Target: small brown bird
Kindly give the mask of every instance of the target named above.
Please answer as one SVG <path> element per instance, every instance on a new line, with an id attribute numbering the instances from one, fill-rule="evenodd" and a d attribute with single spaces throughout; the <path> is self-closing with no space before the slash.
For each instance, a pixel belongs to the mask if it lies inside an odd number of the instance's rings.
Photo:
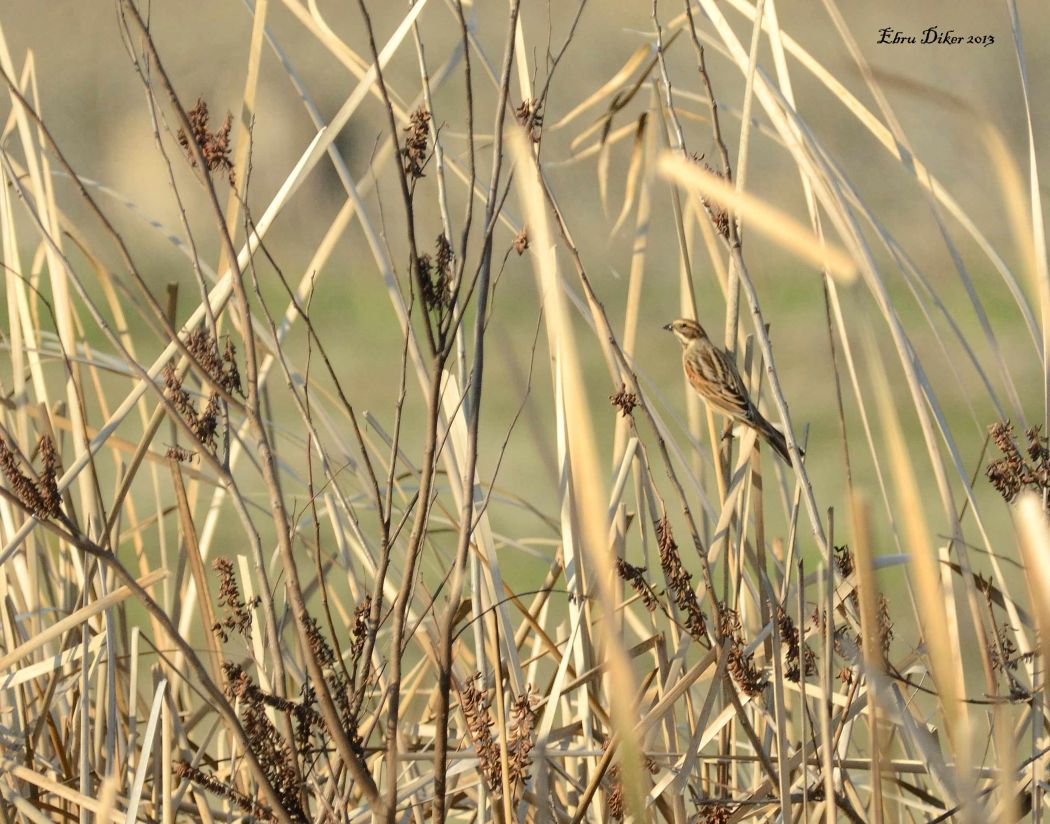
<path id="1" fill-rule="evenodd" d="M 790 466 L 792 462 L 785 437 L 759 411 L 750 398 L 748 391 L 731 356 L 712 342 L 702 327 L 695 321 L 682 318 L 665 325 L 664 329 L 673 332 L 683 348 L 682 359 L 684 372 L 692 388 L 715 410 L 755 430 Z"/>

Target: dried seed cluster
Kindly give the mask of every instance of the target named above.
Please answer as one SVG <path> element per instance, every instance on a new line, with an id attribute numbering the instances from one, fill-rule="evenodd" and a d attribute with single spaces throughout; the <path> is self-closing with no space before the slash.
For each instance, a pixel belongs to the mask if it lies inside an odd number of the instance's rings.
<path id="1" fill-rule="evenodd" d="M 514 699 L 511 706 L 511 727 L 508 739 L 508 773 L 511 786 L 515 791 L 524 786 L 528 776 L 528 769 L 531 763 L 531 752 L 535 743 L 534 731 L 536 716 L 534 707 L 535 699 L 531 685 L 526 685 L 525 691 Z"/>
<path id="2" fill-rule="evenodd" d="M 701 200 L 717 233 L 728 240 L 730 236 L 730 214 L 717 203 L 702 195 Z M 720 178 L 725 178 L 725 175 L 717 171 L 703 161 L 703 156 L 694 154 L 691 159 L 695 163 L 702 166 L 706 171 Z"/>
<path id="3" fill-rule="evenodd" d="M 437 236 L 436 241 L 435 263 L 436 271 L 444 277 L 447 282 L 451 283 L 452 273 L 452 266 L 454 259 L 454 254 L 449 240 L 443 232 Z"/>
<path id="4" fill-rule="evenodd" d="M 423 106 L 410 115 L 410 124 L 404 129 L 407 134 L 404 146 L 401 151 L 404 173 L 414 181 L 424 177 L 424 170 L 428 157 L 429 126 L 431 119 L 430 113 Z"/>
<path id="5" fill-rule="evenodd" d="M 695 824 L 727 824 L 731 818 L 736 809 L 734 806 L 721 803 L 714 803 L 709 805 L 705 805 L 696 817 Z"/>
<path id="6" fill-rule="evenodd" d="M 1037 655 L 1033 650 L 1026 653 L 1020 653 L 1014 642 L 1010 633 L 1006 627 L 999 627 L 996 632 L 994 643 L 990 645 L 990 654 L 992 669 L 1006 676 L 1009 686 L 1009 693 L 1012 700 L 1019 701 L 1025 701 L 1030 700 L 1031 694 L 1021 683 L 1015 675 L 1021 662 L 1030 662 Z"/>
<path id="7" fill-rule="evenodd" d="M 747 653 L 742 625 L 737 611 L 724 605 L 720 611 L 720 636 L 730 641 L 727 668 L 736 683 L 745 694 L 752 696 L 760 694 L 766 686 L 768 681 L 754 663 L 754 653 Z"/>
<path id="8" fill-rule="evenodd" d="M 499 748 L 491 729 L 494 724 L 489 711 L 490 702 L 486 692 L 481 690 L 482 677 L 479 671 L 467 681 L 461 692 L 461 708 L 465 718 L 468 732 L 479 760 L 479 771 L 493 795 L 499 798 L 502 794 L 501 772 Z"/>
<path id="9" fill-rule="evenodd" d="M 261 821 L 272 821 L 276 820 L 270 807 L 244 795 L 225 782 L 212 775 L 207 774 L 183 760 L 176 760 L 173 765 L 172 771 L 175 778 L 185 779 L 198 786 L 228 800 L 245 813 Z"/>
<path id="10" fill-rule="evenodd" d="M 524 100 L 515 110 L 515 118 L 517 122 L 527 133 L 532 142 L 538 143 L 540 139 L 540 131 L 542 127 L 543 117 L 540 103 L 535 98 Z"/>
<path id="11" fill-rule="evenodd" d="M 1013 425 L 1008 419 L 991 425 L 988 432 L 1002 456 L 989 464 L 986 470 L 987 477 L 1006 502 L 1012 503 L 1023 490 L 1028 489 L 1037 492 L 1044 502 L 1050 500 L 1050 451 L 1047 440 L 1038 426 L 1026 430 L 1025 437 L 1027 444 L 1023 455 L 1015 440 Z"/>
<path id="12" fill-rule="evenodd" d="M 213 626 L 213 631 L 225 642 L 229 641 L 230 633 L 237 633 L 250 642 L 252 623 L 252 611 L 260 602 L 259 596 L 254 596 L 249 603 L 242 600 L 233 565 L 229 558 L 221 557 L 213 560 L 212 565 L 219 578 L 219 591 L 218 604 L 226 613 L 225 617 Z"/>
<path id="13" fill-rule="evenodd" d="M 496 798 L 503 797 L 502 775 L 499 745 L 492 733 L 493 721 L 490 711 L 491 699 L 484 687 L 481 673 L 475 673 L 465 684 L 461 692 L 461 706 L 469 735 L 479 760 L 478 769 L 487 786 Z M 508 759 L 508 776 L 511 793 L 519 798 L 528 777 L 528 769 L 531 763 L 531 752 L 535 743 L 535 695 L 531 685 L 527 685 L 525 691 L 511 702 L 510 727 L 507 743 Z"/>
<path id="14" fill-rule="evenodd" d="M 311 771 L 315 760 L 331 749 L 330 735 L 323 717 L 316 707 L 316 685 L 308 681 L 301 686 L 299 700 L 293 700 L 262 690 L 239 663 L 223 662 L 224 690 L 228 698 L 235 703 L 248 740 L 248 747 L 255 756 L 280 799 L 280 807 L 293 822 L 307 822 L 309 813 L 302 806 L 302 780 Z M 345 731 L 358 754 L 363 754 L 364 748 L 359 734 L 351 680 L 312 617 L 306 616 L 307 642 L 312 652 L 322 664 L 324 679 L 332 693 Z M 258 603 L 257 597 L 246 603 L 242 598 L 232 564 L 228 559 L 220 558 L 212 563 L 219 579 L 219 604 L 229 614 L 212 629 L 226 641 L 233 632 L 250 637 L 252 621 L 250 609 Z M 275 820 L 274 810 L 241 794 L 232 786 L 219 778 L 180 762 L 174 769 L 175 774 L 228 799 L 247 814 L 263 821 Z M 355 671 L 363 649 L 370 603 L 367 597 L 355 610 L 355 627 L 352 633 L 352 649 Z M 270 719 L 271 711 L 290 715 L 292 721 L 291 740 L 279 732 Z"/>
<path id="15" fill-rule="evenodd" d="M 423 254 L 417 258 L 417 269 L 422 291 L 422 300 L 427 309 L 437 311 L 443 310 L 451 304 L 452 296 L 451 290 L 453 253 L 448 240 L 443 233 L 437 236 L 434 256 Z"/>
<path id="16" fill-rule="evenodd" d="M 173 460 L 179 463 L 184 463 L 193 459 L 197 453 L 177 445 L 171 445 L 166 451 L 165 455 L 168 459 Z"/>
<path id="17" fill-rule="evenodd" d="M 239 372 L 236 361 L 236 349 L 229 337 L 225 338 L 223 351 L 221 353 L 212 335 L 205 328 L 199 328 L 191 332 L 186 342 L 188 350 L 192 353 L 208 375 L 225 391 L 231 395 L 244 395 Z"/>
<path id="18" fill-rule="evenodd" d="M 644 578 L 645 568 L 634 566 L 619 557 L 616 561 L 616 569 L 620 578 L 630 585 L 635 592 L 639 595 L 648 612 L 654 612 L 659 605 L 658 598 L 652 587 Z"/>
<path id="19" fill-rule="evenodd" d="M 854 653 L 846 646 L 849 642 L 855 649 L 859 648 L 858 639 L 854 638 L 851 642 L 848 636 L 848 626 L 840 622 L 834 627 L 833 644 L 833 652 L 841 658 L 852 659 Z M 816 606 L 810 620 L 818 629 L 822 638 L 826 637 L 828 624 L 826 611 Z M 857 593 L 851 593 L 851 597 L 855 598 Z"/>
<path id="20" fill-rule="evenodd" d="M 366 595 L 355 607 L 353 627 L 351 637 L 351 648 L 352 658 L 355 663 L 359 660 L 364 648 L 365 642 L 368 636 L 368 621 L 371 609 L 372 600 L 370 595 Z"/>
<path id="21" fill-rule="evenodd" d="M 250 747 L 281 801 L 281 805 L 294 821 L 308 822 L 309 817 L 302 808 L 299 797 L 300 783 L 294 755 L 285 740 L 270 721 L 265 709 L 267 705 L 266 694 L 255 685 L 245 671 L 236 664 L 226 663 L 223 668 L 226 681 L 225 690 L 229 698 L 238 700 L 241 718 Z"/>
<path id="22" fill-rule="evenodd" d="M 610 396 L 610 400 L 613 406 L 617 407 L 620 411 L 623 417 L 629 417 L 637 405 L 638 399 L 636 394 L 628 391 L 625 383 L 621 383 L 621 386 L 618 391 Z"/>
<path id="23" fill-rule="evenodd" d="M 610 817 L 618 821 L 623 820 L 627 812 L 626 799 L 622 778 L 622 770 L 619 764 L 613 764 L 608 770 L 604 779 L 608 789 L 608 795 L 607 800 Z M 659 766 L 652 758 L 645 756 L 644 766 L 651 775 L 655 775 L 659 770 Z M 607 750 L 609 742 L 607 739 L 603 744 L 603 751 Z"/>
<path id="24" fill-rule="evenodd" d="M 213 392 L 202 410 L 198 411 L 197 407 L 188 391 L 183 388 L 183 380 L 177 372 L 175 361 L 170 360 L 164 370 L 165 393 L 200 443 L 214 454 L 219 425 L 220 397 L 219 392 Z M 239 372 L 236 362 L 234 346 L 228 337 L 221 354 L 210 332 L 201 327 L 191 332 L 186 341 L 186 346 L 213 382 L 230 395 L 243 395 Z M 178 458 L 192 453 L 177 447 L 168 450 L 169 457 Z"/>
<path id="25" fill-rule="evenodd" d="M 313 653 L 322 666 L 324 677 L 329 686 L 340 715 L 344 729 L 350 741 L 359 753 L 363 752 L 363 743 L 359 734 L 358 715 L 350 699 L 352 686 L 349 682 L 346 671 L 340 666 L 337 658 L 331 647 L 321 632 L 316 620 L 311 616 L 307 616 L 305 621 L 307 638 Z"/>
<path id="26" fill-rule="evenodd" d="M 847 545 L 834 546 L 835 563 L 842 577 L 847 578 L 851 575 L 855 568 L 855 564 L 852 552 Z"/>
<path id="27" fill-rule="evenodd" d="M 863 648 L 863 637 L 859 634 L 851 635 L 847 623 L 840 623 L 835 626 L 833 638 L 833 650 L 835 655 L 852 665 Z M 895 633 L 893 623 L 890 616 L 888 599 L 880 592 L 877 604 L 877 624 L 876 629 L 883 660 L 887 660 Z M 815 607 L 810 619 L 823 638 L 827 636 L 827 612 Z M 852 673 L 848 665 L 839 674 L 840 680 L 847 684 L 852 678 Z M 845 601 L 853 604 L 854 609 L 859 609 L 859 600 L 857 592 L 853 590 Z M 853 563 L 851 554 L 848 562 Z M 836 550 L 846 550 L 841 547 Z"/>
<path id="28" fill-rule="evenodd" d="M 198 99 L 196 103 L 187 113 L 193 140 L 199 148 L 209 172 L 223 169 L 231 186 L 235 183 L 234 167 L 231 158 L 230 134 L 232 126 L 232 116 L 228 111 L 222 125 L 213 133 L 209 127 L 210 114 L 207 105 L 203 99 Z M 190 148 L 190 138 L 181 127 L 177 134 L 178 141 L 187 155 L 192 165 L 196 166 L 197 162 Z"/>
<path id="29" fill-rule="evenodd" d="M 997 644 L 993 645 L 990 651 L 992 667 L 997 671 L 1004 673 L 1016 671 L 1020 662 L 1025 656 L 1018 656 L 1018 650 L 1009 632 L 1006 627 L 1000 627 L 997 632 Z"/>
<path id="30" fill-rule="evenodd" d="M 512 243 L 512 247 L 520 257 L 529 247 L 529 240 L 527 227 L 523 227 L 516 235 Z"/>
<path id="31" fill-rule="evenodd" d="M 685 629 L 697 642 L 707 644 L 707 626 L 698 600 L 691 583 L 691 575 L 684 568 L 667 518 L 665 516 L 656 523 L 655 527 L 662 567 L 675 603 L 685 616 Z"/>
<path id="32" fill-rule="evenodd" d="M 10 490 L 24 507 L 40 520 L 48 520 L 57 516 L 61 510 L 62 502 L 57 485 L 59 470 L 59 459 L 54 443 L 48 434 L 40 437 L 37 446 L 41 459 L 42 466 L 39 478 L 35 481 L 23 472 L 15 452 L 14 445 L 9 446 L 0 437 L 0 472 L 4 477 Z"/>
<path id="33" fill-rule="evenodd" d="M 776 612 L 778 628 L 781 640 L 786 646 L 785 658 L 787 663 L 784 677 L 793 682 L 798 683 L 802 676 L 811 677 L 817 673 L 816 661 L 814 653 L 806 644 L 801 641 L 800 633 L 791 617 L 783 608 L 778 606 Z"/>
<path id="34" fill-rule="evenodd" d="M 182 381 L 176 370 L 175 361 L 173 360 L 166 365 L 163 373 L 166 393 L 181 417 L 186 421 L 197 440 L 211 451 L 215 451 L 215 437 L 218 426 L 219 400 L 217 396 L 212 396 L 202 412 L 198 411 L 189 393 L 183 388 Z M 173 458 L 174 453 L 169 453 Z"/>

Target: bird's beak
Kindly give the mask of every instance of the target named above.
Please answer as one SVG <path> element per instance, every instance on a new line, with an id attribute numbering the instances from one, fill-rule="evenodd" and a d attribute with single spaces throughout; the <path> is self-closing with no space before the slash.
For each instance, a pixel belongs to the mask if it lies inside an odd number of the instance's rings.
<path id="1" fill-rule="evenodd" d="M 662 328 L 663 330 L 668 331 L 673 331 L 673 324 L 671 323 L 666 323 Z"/>

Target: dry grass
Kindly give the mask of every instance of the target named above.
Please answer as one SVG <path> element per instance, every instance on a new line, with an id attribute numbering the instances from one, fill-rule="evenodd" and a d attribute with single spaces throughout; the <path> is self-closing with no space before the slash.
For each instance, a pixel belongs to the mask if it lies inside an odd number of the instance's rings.
<path id="1" fill-rule="evenodd" d="M 608 821 L 1010 820 L 1042 813 L 1049 746 L 1043 668 L 1050 651 L 1050 453 L 1043 435 L 1050 405 L 1024 407 L 1018 385 L 1046 367 L 1050 289 L 1031 107 L 1025 154 L 1011 153 L 997 126 L 972 109 L 1016 248 L 1001 252 L 910 144 L 833 0 L 823 5 L 876 111 L 782 29 L 773 0 L 652 5 L 651 28 L 611 75 L 589 89 L 561 67 L 586 24 L 587 0 L 563 10 L 562 29 L 535 37 L 546 10 L 514 0 L 494 10 L 417 0 L 390 31 L 377 31 L 369 4 L 357 2 L 359 50 L 299 0 L 255 3 L 240 111 L 209 111 L 209 100 L 181 97 L 142 6 L 119 0 L 116 17 L 180 225 L 170 234 L 113 222 L 108 190 L 79 177 L 66 152 L 76 136 L 51 132 L 32 54 L 14 55 L 0 27 L 0 64 L 10 103 L 0 144 L 0 232 L 7 313 L 0 427 L 0 807 L 5 821 Z M 728 430 L 686 390 L 684 423 L 638 351 L 654 280 L 644 281 L 655 206 L 674 224 L 681 314 L 725 298 L 724 339 L 769 415 L 787 434 L 793 467 Z M 834 155 L 792 91 L 801 73 L 862 129 L 937 215 L 943 257 L 957 267 L 964 309 L 948 308 L 909 248 L 850 182 L 855 157 Z M 785 251 L 822 282 L 827 360 L 810 368 L 834 400 L 835 437 L 808 440 L 809 422 L 795 419 L 753 268 L 755 244 Z M 315 132 L 263 210 L 250 209 L 260 84 L 289 79 Z M 354 238 L 355 278 L 376 278 L 392 308 L 388 353 L 347 337 L 314 298 L 341 237 Z M 301 200 L 305 182 L 331 166 L 343 200 L 296 280 L 271 232 Z M 326 120 L 283 48 L 281 9 L 355 78 L 337 112 Z M 492 376 L 507 336 L 495 307 L 511 271 L 534 273 L 535 336 L 518 342 L 531 362 L 514 386 Z M 550 489 L 503 465 L 522 418 L 553 447 Z M 766 200 L 750 169 L 770 146 L 798 172 L 797 214 Z M 976 425 L 950 422 L 937 389 L 943 362 L 973 369 L 983 394 L 970 400 Z M 594 278 L 587 261 L 611 231 L 633 237 L 626 285 Z M 381 133 L 355 178 L 336 138 L 368 112 Z M 980 295 L 1015 304 L 1025 356 L 1009 359 Z M 395 400 L 367 411 L 341 374 L 347 358 L 366 366 Z M 145 250 L 171 243 L 185 256 L 179 281 L 160 294 Z M 604 209 L 602 233 L 567 193 L 584 167 Z M 974 289 L 959 244 L 975 249 L 990 276 Z M 742 99 L 723 99 L 708 65 L 742 81 Z M 1016 8 L 1008 1 L 1022 90 L 1030 94 Z M 606 310 L 610 288 L 625 292 L 623 318 Z M 931 335 L 937 358 L 914 345 L 917 334 Z"/>

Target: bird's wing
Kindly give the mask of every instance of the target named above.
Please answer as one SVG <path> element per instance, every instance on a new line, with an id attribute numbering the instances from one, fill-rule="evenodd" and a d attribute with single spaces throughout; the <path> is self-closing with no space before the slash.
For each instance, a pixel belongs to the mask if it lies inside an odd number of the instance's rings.
<path id="1" fill-rule="evenodd" d="M 684 352 L 685 370 L 690 383 L 697 392 L 709 403 L 726 414 L 753 423 L 755 411 L 747 390 L 734 362 L 726 352 L 713 346 L 691 347 Z"/>

